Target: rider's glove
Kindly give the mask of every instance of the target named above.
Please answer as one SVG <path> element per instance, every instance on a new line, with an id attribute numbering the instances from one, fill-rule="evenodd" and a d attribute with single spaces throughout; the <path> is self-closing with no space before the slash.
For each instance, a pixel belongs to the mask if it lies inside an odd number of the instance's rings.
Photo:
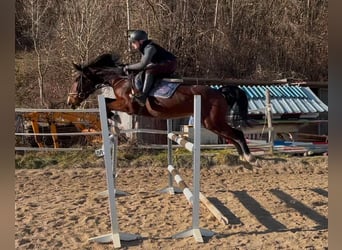
<path id="1" fill-rule="evenodd" d="M 123 72 L 125 75 L 129 75 L 129 72 L 128 65 L 125 65 L 123 68 Z"/>

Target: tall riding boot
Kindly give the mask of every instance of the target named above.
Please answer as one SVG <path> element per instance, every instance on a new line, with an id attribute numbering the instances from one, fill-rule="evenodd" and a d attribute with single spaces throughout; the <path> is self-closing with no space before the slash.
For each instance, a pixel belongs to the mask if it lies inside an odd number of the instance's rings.
<path id="1" fill-rule="evenodd" d="M 145 76 L 144 87 L 143 85 L 142 94 L 139 96 L 135 98 L 140 106 L 144 106 L 146 101 L 146 99 L 148 95 L 149 91 L 153 84 L 154 76 L 152 74 L 146 73 Z"/>

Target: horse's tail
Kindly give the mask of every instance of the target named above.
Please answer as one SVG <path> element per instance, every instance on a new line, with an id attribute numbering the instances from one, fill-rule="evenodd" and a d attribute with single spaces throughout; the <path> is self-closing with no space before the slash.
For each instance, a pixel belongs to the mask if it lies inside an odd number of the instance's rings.
<path id="1" fill-rule="evenodd" d="M 248 99 L 246 94 L 245 91 L 240 88 L 236 86 L 224 86 L 219 89 L 219 90 L 224 96 L 226 100 L 228 105 L 230 106 L 232 113 L 232 120 L 235 125 L 238 121 L 240 123 L 239 125 L 243 127 L 250 127 L 252 126 L 249 121 L 248 114 Z"/>

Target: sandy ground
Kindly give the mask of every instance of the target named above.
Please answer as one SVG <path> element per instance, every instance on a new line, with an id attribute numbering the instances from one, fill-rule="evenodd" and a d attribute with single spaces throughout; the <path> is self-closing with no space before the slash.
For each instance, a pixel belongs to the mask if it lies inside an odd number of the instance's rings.
<path id="1" fill-rule="evenodd" d="M 142 239 L 128 242 L 122 241 L 122 249 L 281 249 L 328 249 L 328 157 L 293 157 L 286 159 L 269 158 L 261 160 L 262 167 L 257 169 L 246 169 L 242 165 L 230 166 L 218 166 L 201 169 L 201 190 L 219 209 L 229 220 L 229 224 L 225 225 L 212 216 L 205 207 L 201 205 L 200 216 L 200 227 L 215 232 L 214 236 L 204 238 L 204 243 L 198 243 L 191 237 L 173 240 L 172 235 L 192 227 L 191 208 L 183 194 L 174 195 L 155 192 L 167 186 L 168 180 L 166 167 L 132 167 L 118 168 L 117 188 L 132 195 L 116 197 L 120 231 L 140 235 Z M 114 249 L 112 244 L 101 244 L 89 241 L 89 238 L 111 233 L 108 198 L 98 194 L 106 189 L 105 167 L 78 168 L 71 166 L 67 169 L 49 168 L 38 170 L 16 170 L 15 201 L 15 245 L 17 249 Z M 192 182 L 192 169 L 180 167 L 179 172 L 190 187 Z"/>

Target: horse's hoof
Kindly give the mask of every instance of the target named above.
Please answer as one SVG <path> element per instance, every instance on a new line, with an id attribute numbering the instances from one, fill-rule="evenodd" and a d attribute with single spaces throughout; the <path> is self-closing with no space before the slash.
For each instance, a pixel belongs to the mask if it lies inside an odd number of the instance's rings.
<path id="1" fill-rule="evenodd" d="M 255 161 L 256 161 L 256 159 L 254 155 L 250 154 L 244 154 L 243 156 L 246 161 L 251 163 Z"/>
<path id="2" fill-rule="evenodd" d="M 259 161 L 258 160 L 254 155 L 250 154 L 245 154 L 244 157 L 247 162 L 254 166 L 259 167 L 260 167 Z"/>
<path id="3" fill-rule="evenodd" d="M 260 168 L 261 166 L 258 159 L 255 160 L 255 161 L 251 163 L 253 166 Z"/>

